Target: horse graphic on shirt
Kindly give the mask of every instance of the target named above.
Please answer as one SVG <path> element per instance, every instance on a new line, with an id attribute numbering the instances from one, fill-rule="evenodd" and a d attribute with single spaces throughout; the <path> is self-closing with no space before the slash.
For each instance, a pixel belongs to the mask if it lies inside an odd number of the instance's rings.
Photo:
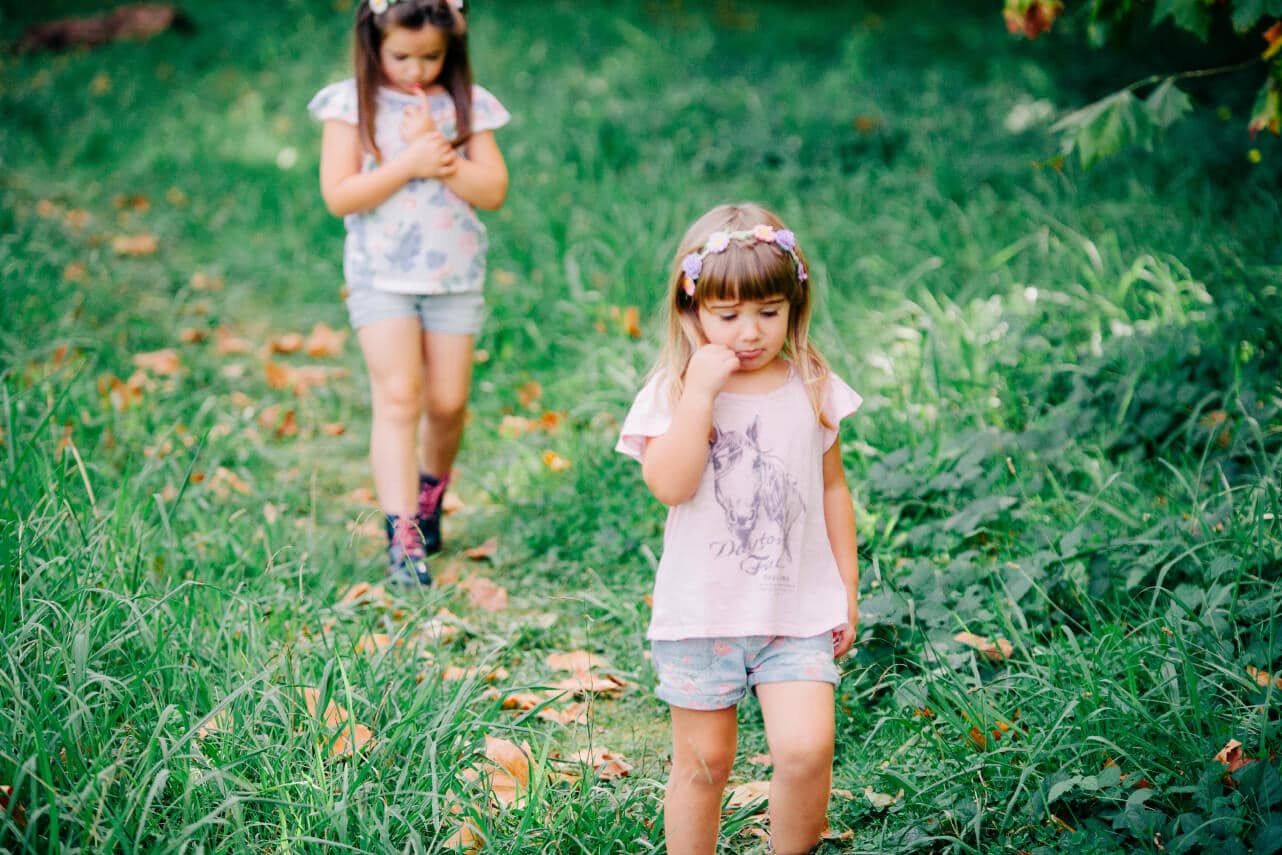
<path id="1" fill-rule="evenodd" d="M 764 569 L 774 569 L 784 564 L 792 557 L 791 542 L 792 529 L 805 509 L 800 491 L 778 457 L 759 445 L 760 419 L 758 415 L 745 432 L 715 430 L 710 456 L 714 472 L 714 497 L 723 511 L 732 540 L 727 552 L 742 556 L 740 567 L 752 576 Z"/>

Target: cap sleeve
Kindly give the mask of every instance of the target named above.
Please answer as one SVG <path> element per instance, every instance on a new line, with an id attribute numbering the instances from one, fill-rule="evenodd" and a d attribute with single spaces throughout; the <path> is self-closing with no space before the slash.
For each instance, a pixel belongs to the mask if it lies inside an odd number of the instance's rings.
<path id="1" fill-rule="evenodd" d="M 665 434 L 671 425 L 672 414 L 668 399 L 665 375 L 655 374 L 638 394 L 624 421 L 615 450 L 641 462 L 648 439 Z"/>
<path id="2" fill-rule="evenodd" d="M 355 82 L 352 78 L 325 87 L 312 98 L 308 105 L 308 110 L 313 117 L 320 121 L 334 120 L 354 125 L 358 125 L 358 103 Z"/>
<path id="3" fill-rule="evenodd" d="M 472 132 L 480 132 L 493 130 L 508 124 L 511 119 L 511 115 L 491 92 L 478 85 L 473 85 L 472 112 Z"/>
<path id="4" fill-rule="evenodd" d="M 861 396 L 835 374 L 830 372 L 827 381 L 822 406 L 822 411 L 826 421 L 834 427 L 830 428 L 821 425 L 823 436 L 823 446 L 826 451 L 837 440 L 839 423 L 859 408 L 863 400 Z"/>

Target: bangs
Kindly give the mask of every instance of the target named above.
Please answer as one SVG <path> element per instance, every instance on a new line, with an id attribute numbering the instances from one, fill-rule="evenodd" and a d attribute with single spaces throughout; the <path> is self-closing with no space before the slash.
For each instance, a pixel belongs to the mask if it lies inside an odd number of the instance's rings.
<path id="1" fill-rule="evenodd" d="M 799 280 L 795 263 L 789 253 L 772 244 L 759 242 L 745 243 L 735 242 L 725 252 L 705 255 L 697 283 L 696 300 L 700 303 L 721 300 L 736 302 L 745 301 L 758 301 L 781 296 L 794 305 L 805 302 L 805 284 Z"/>

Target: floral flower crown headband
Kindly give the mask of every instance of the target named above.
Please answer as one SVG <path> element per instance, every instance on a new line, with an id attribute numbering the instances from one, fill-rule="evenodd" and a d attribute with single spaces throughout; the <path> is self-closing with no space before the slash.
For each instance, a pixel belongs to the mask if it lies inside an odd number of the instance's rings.
<path id="1" fill-rule="evenodd" d="M 693 298 L 695 294 L 697 281 L 702 272 L 704 258 L 708 255 L 723 253 L 733 240 L 750 241 L 758 243 L 772 243 L 790 255 L 795 265 L 798 281 L 803 283 L 807 281 L 808 274 L 796 250 L 796 239 L 794 233 L 787 229 L 775 229 L 766 223 L 747 230 L 729 231 L 716 231 L 710 234 L 701 248 L 688 254 L 682 259 L 681 268 L 683 275 L 681 286 L 686 295 Z"/>
<path id="2" fill-rule="evenodd" d="M 371 11 L 376 15 L 380 15 L 387 11 L 390 6 L 403 1 L 401 0 L 366 0 Z M 449 4 L 456 12 L 461 13 L 464 11 L 464 0 L 449 0 Z"/>

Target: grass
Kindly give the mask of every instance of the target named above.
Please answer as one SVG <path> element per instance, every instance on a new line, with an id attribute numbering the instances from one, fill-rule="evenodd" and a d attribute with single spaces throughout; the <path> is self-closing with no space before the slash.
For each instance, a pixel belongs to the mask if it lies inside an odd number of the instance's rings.
<path id="1" fill-rule="evenodd" d="M 991 3 L 972 2 L 941 17 L 927 4 L 524 3 L 478 4 L 471 27 L 477 75 L 516 116 L 500 137 L 515 183 L 491 227 L 489 306 L 458 487 L 465 506 L 448 519 L 444 575 L 488 576 L 509 590 L 510 608 L 489 614 L 453 585 L 363 609 L 338 603 L 352 583 L 380 578 L 364 461 L 368 392 L 351 340 L 337 359 L 265 352 L 271 338 L 321 322 L 342 329 L 340 224 L 323 211 L 315 182 L 319 135 L 303 108 L 313 91 L 345 74 L 347 13 L 325 3 L 224 1 L 188 9 L 197 31 L 68 54 L 0 58 L 0 313 L 0 787 L 0 849 L 122 851 L 436 851 L 458 822 L 450 805 L 467 805 L 495 852 L 643 852 L 659 849 L 667 731 L 642 642 L 662 515 L 630 463 L 611 451 L 618 424 L 655 351 L 660 284 L 679 233 L 710 204 L 752 198 L 780 210 L 815 261 L 816 334 L 834 365 L 869 402 L 842 434 L 860 519 L 865 619 L 840 690 L 834 828 L 853 832 L 827 852 L 1279 851 L 1282 841 L 1277 684 L 1246 670 L 1279 671 L 1279 289 L 1277 140 L 1245 138 L 1245 115 L 1185 123 L 1152 153 L 1130 152 L 1087 173 L 1050 167 L 1049 119 L 1017 133 L 1004 127 L 1013 107 L 1046 98 L 1062 111 L 1137 77 L 1125 56 L 1072 60 L 1072 32 L 1033 44 L 1007 40 Z M 564 726 L 501 709 L 481 677 L 444 680 L 446 665 L 504 667 L 503 691 L 554 682 L 545 654 L 579 648 L 606 655 L 635 690 L 594 700 L 589 726 Z M 537 770 L 527 800 L 492 814 L 469 777 L 487 734 L 527 742 Z M 305 688 L 342 706 L 375 737 L 353 759 L 331 749 L 335 731 L 307 711 Z M 589 745 L 622 753 L 636 767 L 625 779 L 551 776 Z M 62 2 L 0 14 L 0 33 L 13 40 L 36 16 L 89 13 L 96 3 Z M 749 759 L 766 745 L 752 705 L 743 710 L 737 782 L 765 776 Z M 328 370 L 304 395 L 270 385 L 266 363 Z M 1012 655 L 996 662 L 953 640 L 959 630 L 1011 641 Z M 134 355 L 173 347 L 178 372 L 135 374 Z M 460 633 L 421 644 L 441 606 L 459 615 Z M 1233 738 L 1254 761 L 1231 775 L 1213 756 Z M 727 823 L 724 851 L 761 850 L 739 819 Z M 113 237 L 155 235 L 158 252 L 121 256 Z M 534 419 L 559 413 L 557 429 L 514 434 L 509 416 Z M 407 642 L 370 655 L 355 648 L 372 631 Z M 252 344 L 248 353 L 219 353 L 219 326 Z M 498 546 L 488 565 L 460 555 L 493 536 Z M 625 332 L 627 306 L 640 308 L 641 338 Z M 877 808 L 864 791 L 903 796 Z M 572 463 L 554 472 L 546 451 Z"/>

